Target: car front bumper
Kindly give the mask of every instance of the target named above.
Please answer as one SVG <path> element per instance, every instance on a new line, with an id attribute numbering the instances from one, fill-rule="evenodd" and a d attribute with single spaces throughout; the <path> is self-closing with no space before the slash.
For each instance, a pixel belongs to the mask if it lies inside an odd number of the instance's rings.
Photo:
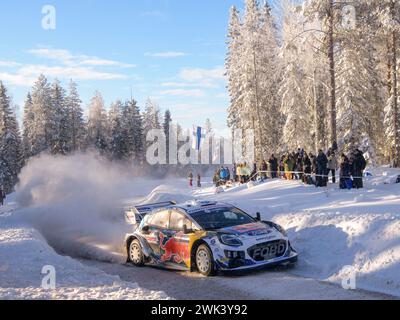
<path id="1" fill-rule="evenodd" d="M 277 266 L 282 265 L 288 265 L 296 263 L 298 259 L 298 253 L 292 248 L 286 252 L 283 256 L 275 258 L 260 262 L 255 262 L 254 260 L 242 259 L 234 259 L 227 261 L 221 262 L 216 260 L 217 269 L 221 271 L 240 271 L 261 269 L 267 267 Z"/>

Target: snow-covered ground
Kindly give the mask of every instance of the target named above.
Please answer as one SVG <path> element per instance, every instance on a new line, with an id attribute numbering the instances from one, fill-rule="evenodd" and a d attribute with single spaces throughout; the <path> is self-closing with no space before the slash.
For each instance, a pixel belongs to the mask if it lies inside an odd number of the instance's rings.
<path id="1" fill-rule="evenodd" d="M 139 179 L 127 180 L 101 163 L 87 159 L 73 160 L 74 169 L 64 170 L 70 165 L 69 160 L 61 160 L 59 164 L 43 165 L 46 159 L 42 159 L 23 171 L 17 193 L 8 198 L 5 206 L 0 209 L 0 299 L 156 299 L 174 297 L 199 298 L 199 293 L 192 291 L 192 286 L 202 290 L 212 286 L 216 297 L 223 298 L 217 290 L 229 292 L 234 288 L 242 290 L 241 298 L 291 298 L 285 292 L 302 292 L 296 298 L 372 298 L 367 294 L 351 295 L 338 286 L 329 287 L 319 284 L 320 280 L 339 285 L 350 272 L 355 272 L 357 289 L 364 289 L 400 297 L 400 184 L 387 184 L 400 172 L 383 168 L 374 172 L 374 177 L 365 182 L 366 188 L 362 190 L 338 190 L 333 184 L 326 189 L 318 189 L 293 181 L 275 180 L 251 187 L 245 185 L 232 188 L 217 194 L 209 181 L 200 189 L 190 189 L 184 179 L 170 178 L 164 181 Z M 122 241 L 127 228 L 122 217 L 123 207 L 133 203 L 147 203 L 163 200 L 184 201 L 194 199 L 215 199 L 232 203 L 254 215 L 258 211 L 262 213 L 262 217 L 279 223 L 286 228 L 294 245 L 300 253 L 299 263 L 296 268 L 279 273 L 257 273 L 239 278 L 226 278 L 208 279 L 157 270 L 139 271 L 125 268 Z M 42 268 L 47 265 L 55 266 L 56 274 L 56 290 L 48 290 L 41 287 L 43 277 Z M 269 290 L 267 285 L 256 291 L 256 283 L 275 282 Z M 153 278 L 165 279 L 159 288 Z M 80 258 L 92 261 L 88 264 Z M 174 279 L 172 284 L 167 278 Z"/>

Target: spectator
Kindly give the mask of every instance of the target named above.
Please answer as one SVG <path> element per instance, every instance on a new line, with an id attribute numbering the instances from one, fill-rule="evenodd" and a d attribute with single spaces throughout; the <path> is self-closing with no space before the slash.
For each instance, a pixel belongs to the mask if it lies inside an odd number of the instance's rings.
<path id="1" fill-rule="evenodd" d="M 4 205 L 4 201 L 6 197 L 5 190 L 4 192 L 4 187 L 2 186 L 0 186 L 0 204 L 3 205 Z"/>
<path id="2" fill-rule="evenodd" d="M 194 177 L 192 172 L 189 172 L 188 178 L 189 182 L 189 186 L 192 187 L 193 187 L 193 179 Z"/>
<path id="3" fill-rule="evenodd" d="M 351 189 L 352 187 L 352 181 L 350 176 L 351 172 L 350 163 L 348 158 L 346 155 L 342 154 L 341 158 L 340 169 L 340 189 Z"/>
<path id="4" fill-rule="evenodd" d="M 271 178 L 273 179 L 277 178 L 278 172 L 278 161 L 274 154 L 272 154 L 269 160 L 269 164 L 271 173 Z"/>
<path id="5" fill-rule="evenodd" d="M 331 172 L 332 176 L 332 183 L 335 184 L 336 182 L 336 171 L 338 167 L 337 159 L 335 153 L 332 149 L 330 149 L 327 156 L 328 158 L 328 179 Z"/>
<path id="6" fill-rule="evenodd" d="M 317 173 L 316 182 L 317 180 L 316 186 L 319 187 L 326 187 L 327 185 L 327 170 L 328 160 L 326 156 L 321 149 L 320 151 L 319 149 L 318 155 L 316 159 L 317 167 Z"/>
<path id="7" fill-rule="evenodd" d="M 363 188 L 363 173 L 366 167 L 366 161 L 364 157 L 362 152 L 360 150 L 356 149 L 353 154 L 352 171 L 354 185 L 353 187 L 357 189 Z"/>

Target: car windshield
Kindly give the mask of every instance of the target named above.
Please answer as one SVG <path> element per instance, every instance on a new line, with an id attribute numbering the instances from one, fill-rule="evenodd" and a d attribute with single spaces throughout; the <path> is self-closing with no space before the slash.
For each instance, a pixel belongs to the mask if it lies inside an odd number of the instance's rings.
<path id="1" fill-rule="evenodd" d="M 191 213 L 191 215 L 196 222 L 205 230 L 216 230 L 255 222 L 255 220 L 248 215 L 242 211 L 236 208 L 232 207 L 224 207 L 222 208 L 218 208 L 206 209 L 198 211 Z"/>

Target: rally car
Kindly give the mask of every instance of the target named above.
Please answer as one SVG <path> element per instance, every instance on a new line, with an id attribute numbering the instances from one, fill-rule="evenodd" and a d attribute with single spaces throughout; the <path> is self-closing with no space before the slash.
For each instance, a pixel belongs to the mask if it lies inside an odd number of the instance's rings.
<path id="1" fill-rule="evenodd" d="M 232 205 L 225 203 L 206 201 L 193 201 L 181 204 L 177 204 L 173 202 L 158 203 L 135 207 L 125 214 L 127 221 L 134 225 L 135 232 L 127 235 L 124 243 L 127 254 L 127 261 L 136 266 L 152 265 L 181 270 L 197 271 L 206 276 L 212 275 L 219 271 L 236 271 L 263 267 L 269 265 L 294 264 L 297 260 L 298 254 L 292 246 L 283 228 L 275 223 L 267 221 L 262 221 L 258 212 L 256 219 Z"/>

